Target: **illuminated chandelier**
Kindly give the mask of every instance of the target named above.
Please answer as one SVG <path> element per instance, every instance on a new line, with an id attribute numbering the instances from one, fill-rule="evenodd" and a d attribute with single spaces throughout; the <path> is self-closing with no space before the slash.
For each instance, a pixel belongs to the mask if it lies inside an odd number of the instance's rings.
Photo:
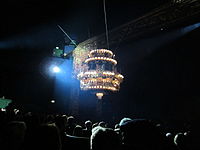
<path id="1" fill-rule="evenodd" d="M 102 99 L 102 98 L 105 93 L 105 91 L 111 91 L 116 92 L 114 91 L 119 91 L 121 82 L 122 82 L 124 77 L 119 73 L 117 71 L 117 67 L 116 69 L 117 61 L 113 58 L 115 58 L 115 56 L 111 50 L 109 50 L 108 30 L 107 26 L 106 9 L 105 4 L 105 0 L 103 0 L 104 11 L 105 21 L 106 34 L 107 46 L 108 49 L 94 49 L 89 51 L 86 56 L 85 59 L 81 60 L 84 62 L 84 69 L 78 73 L 77 77 L 80 81 L 80 88 L 83 90 L 93 90 L 96 95 L 98 99 Z M 76 59 L 78 63 L 76 64 L 80 63 L 79 59 Z M 84 54 L 83 56 L 80 57 L 84 57 Z"/>
<path id="2" fill-rule="evenodd" d="M 115 56 L 111 50 L 103 49 L 97 49 L 95 50 L 91 50 L 88 55 L 88 58 L 83 62 L 87 65 L 87 69 L 77 75 L 77 77 L 80 81 L 80 86 L 82 90 L 91 90 L 95 91 L 96 95 L 99 98 L 97 99 L 102 99 L 102 97 L 105 93 L 105 91 L 118 91 L 120 88 L 120 84 L 123 80 L 124 76 L 118 73 L 116 68 L 117 62 L 114 58 Z"/>

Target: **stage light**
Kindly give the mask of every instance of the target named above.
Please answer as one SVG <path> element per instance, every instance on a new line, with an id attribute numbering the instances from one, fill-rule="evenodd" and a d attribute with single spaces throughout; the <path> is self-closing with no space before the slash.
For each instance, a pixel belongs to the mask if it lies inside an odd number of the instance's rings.
<path id="1" fill-rule="evenodd" d="M 60 72 L 60 68 L 58 66 L 54 66 L 52 70 L 53 70 L 54 73 L 56 73 Z"/>
<path id="2" fill-rule="evenodd" d="M 55 100 L 51 100 L 51 103 L 55 103 Z"/>

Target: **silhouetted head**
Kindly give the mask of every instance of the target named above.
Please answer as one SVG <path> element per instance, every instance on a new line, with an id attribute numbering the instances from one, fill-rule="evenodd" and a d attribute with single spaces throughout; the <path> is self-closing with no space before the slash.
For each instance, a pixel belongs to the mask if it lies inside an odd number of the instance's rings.
<path id="1" fill-rule="evenodd" d="M 76 126 L 73 131 L 73 135 L 76 136 L 77 136 L 81 137 L 83 133 L 82 132 L 82 127 L 80 125 L 76 125 Z"/>
<path id="2" fill-rule="evenodd" d="M 34 141 L 32 141 L 32 145 L 29 146 L 33 149 L 42 150 L 46 149 L 51 150 L 61 150 L 62 145 L 61 144 L 61 139 L 60 134 L 58 128 L 54 125 L 56 124 L 46 124 L 39 126 L 38 130 L 35 131 L 34 136 L 35 134 L 34 139 Z"/>
<path id="3" fill-rule="evenodd" d="M 163 139 L 160 132 L 157 128 L 151 121 L 144 119 L 133 119 L 135 120 L 124 122 L 126 123 L 121 124 L 120 129 L 120 130 L 122 134 L 122 139 L 124 146 L 131 148 L 134 148 L 144 150 L 148 149 L 149 150 L 156 150 L 160 148 Z"/>
<path id="4" fill-rule="evenodd" d="M 85 121 L 85 125 L 86 129 L 91 130 L 92 128 L 92 122 L 90 120 L 86 120 L 88 121 Z"/>
<path id="5" fill-rule="evenodd" d="M 58 127 L 61 132 L 63 132 L 65 128 L 67 123 L 67 119 L 66 116 L 56 116 L 55 121 L 56 126 Z"/>
<path id="6" fill-rule="evenodd" d="M 98 125 L 102 127 L 106 127 L 106 123 L 103 121 L 101 121 L 101 123 L 100 121 Z"/>
<path id="7" fill-rule="evenodd" d="M 69 125 L 71 125 L 75 124 L 75 118 L 73 116 L 69 116 L 67 119 L 68 126 Z"/>
<path id="8" fill-rule="evenodd" d="M 131 118 L 125 118 L 121 119 L 121 121 L 119 122 L 119 126 L 120 126 L 125 123 L 129 121 L 133 121 L 132 120 Z"/>
<path id="9" fill-rule="evenodd" d="M 120 142 L 118 134 L 112 129 L 110 128 L 106 128 L 98 126 L 92 129 L 92 134 L 90 140 L 91 140 L 90 142 L 91 150 L 115 150 L 119 149 L 120 145 Z"/>
<path id="10" fill-rule="evenodd" d="M 177 133 L 174 138 L 174 143 L 178 148 L 182 150 L 186 150 L 188 146 L 188 142 L 186 136 L 185 137 L 184 133 Z"/>

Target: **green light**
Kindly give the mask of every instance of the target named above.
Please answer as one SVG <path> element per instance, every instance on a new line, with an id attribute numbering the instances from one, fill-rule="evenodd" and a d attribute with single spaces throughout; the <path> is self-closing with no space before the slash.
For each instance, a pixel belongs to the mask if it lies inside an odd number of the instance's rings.
<path id="1" fill-rule="evenodd" d="M 53 57 L 62 57 L 64 52 L 63 51 L 62 49 L 59 49 L 59 47 L 57 47 L 53 49 Z"/>
<path id="2" fill-rule="evenodd" d="M 10 103 L 13 101 L 10 99 L 8 99 L 0 98 L 0 109 L 3 108 L 7 107 L 9 104 Z"/>

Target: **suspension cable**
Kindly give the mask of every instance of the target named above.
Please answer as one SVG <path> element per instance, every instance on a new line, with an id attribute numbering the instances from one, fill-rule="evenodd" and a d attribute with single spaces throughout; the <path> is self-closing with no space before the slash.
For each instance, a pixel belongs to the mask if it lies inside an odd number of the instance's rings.
<path id="1" fill-rule="evenodd" d="M 60 25 L 57 25 L 60 29 L 69 39 L 77 48 L 77 45 L 70 37 L 63 29 Z"/>
<path id="2" fill-rule="evenodd" d="M 107 20 L 106 11 L 105 0 L 103 0 L 104 12 L 105 25 L 106 31 L 106 35 L 107 47 L 109 50 L 109 44 L 108 33 Z"/>

